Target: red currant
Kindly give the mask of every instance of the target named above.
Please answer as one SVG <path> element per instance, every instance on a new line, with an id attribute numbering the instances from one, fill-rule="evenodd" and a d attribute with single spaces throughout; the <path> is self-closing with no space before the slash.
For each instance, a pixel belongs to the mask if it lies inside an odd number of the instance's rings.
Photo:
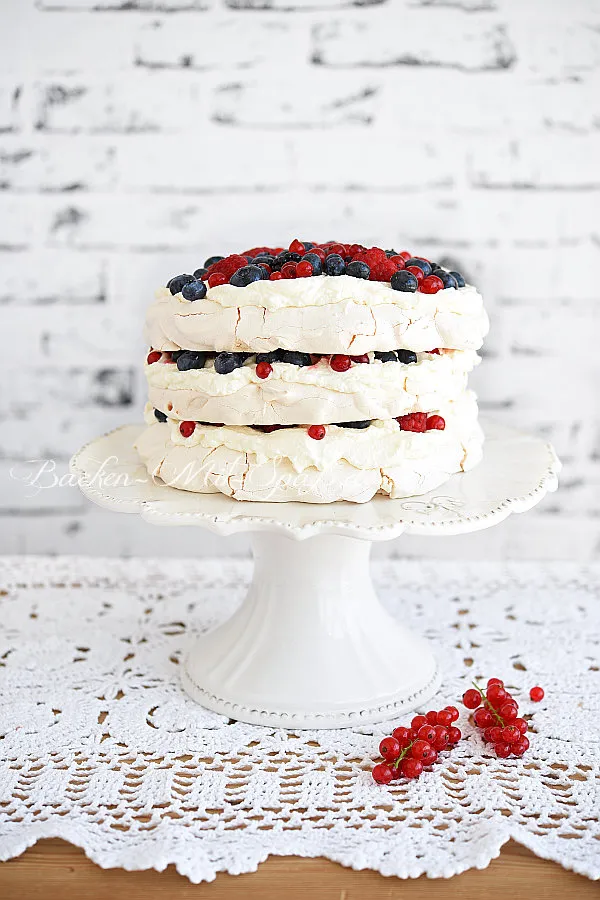
<path id="1" fill-rule="evenodd" d="M 530 743 L 527 737 L 524 736 L 523 735 L 519 741 L 515 742 L 511 745 L 511 749 L 513 753 L 519 756 L 523 755 L 529 747 Z"/>
<path id="2" fill-rule="evenodd" d="M 350 356 L 346 355 L 337 354 L 332 356 L 330 360 L 330 366 L 334 371 L 339 372 L 344 372 L 348 370 L 351 366 L 351 361 Z"/>
<path id="3" fill-rule="evenodd" d="M 509 744 L 503 742 L 499 742 L 494 745 L 494 749 L 497 757 L 502 758 L 508 758 L 511 753 L 511 748 Z"/>
<path id="4" fill-rule="evenodd" d="M 430 754 L 427 759 L 423 758 L 421 760 L 423 765 L 429 767 L 435 763 L 438 758 L 438 752 L 432 746 Z"/>
<path id="5" fill-rule="evenodd" d="M 508 700 L 508 693 L 501 686 L 494 684 L 487 689 L 486 696 L 489 702 L 495 707 L 499 707 Z"/>
<path id="6" fill-rule="evenodd" d="M 408 251 L 402 251 L 398 254 L 405 262 L 409 259 L 413 258 L 413 255 Z"/>
<path id="7" fill-rule="evenodd" d="M 398 727 L 393 730 L 392 734 L 394 738 L 398 741 L 401 748 L 403 749 L 409 746 L 411 739 L 409 729 L 402 727 Z"/>
<path id="8" fill-rule="evenodd" d="M 457 743 L 462 737 L 461 730 L 454 726 L 451 726 L 448 730 L 448 742 L 453 745 Z"/>
<path id="9" fill-rule="evenodd" d="M 434 710 L 426 712 L 426 719 L 429 724 L 433 726 L 438 723 L 438 713 Z"/>
<path id="10" fill-rule="evenodd" d="M 445 748 L 449 742 L 449 735 L 448 731 L 444 726 L 440 725 L 436 725 L 434 728 L 435 732 L 435 738 L 432 744 L 435 750 L 439 751 Z"/>
<path id="11" fill-rule="evenodd" d="M 427 418 L 426 425 L 426 430 L 445 430 L 445 420 L 442 416 L 438 415 L 432 415 Z"/>
<path id="12" fill-rule="evenodd" d="M 432 744 L 435 740 L 436 736 L 435 727 L 427 724 L 421 727 L 418 731 L 418 738 L 428 743 Z"/>
<path id="13" fill-rule="evenodd" d="M 405 270 L 411 273 L 416 277 L 419 284 L 419 288 L 424 279 L 424 275 L 423 271 L 420 267 L 416 266 L 408 266 Z"/>
<path id="14" fill-rule="evenodd" d="M 296 265 L 290 262 L 285 264 L 281 270 L 282 277 L 286 279 L 296 279 Z"/>
<path id="15" fill-rule="evenodd" d="M 209 287 L 212 288 L 217 286 L 222 285 L 227 283 L 228 279 L 225 275 L 219 272 L 214 272 L 207 279 Z"/>
<path id="16" fill-rule="evenodd" d="M 326 431 L 325 427 L 322 425 L 311 425 L 308 429 L 308 434 L 312 439 L 317 440 L 321 440 L 325 437 Z"/>
<path id="17" fill-rule="evenodd" d="M 513 723 L 519 730 L 522 735 L 526 734 L 528 730 L 528 724 L 526 720 L 522 718 L 516 718 Z"/>
<path id="18" fill-rule="evenodd" d="M 396 760 L 400 754 L 401 750 L 400 744 L 395 737 L 386 737 L 380 742 L 379 751 L 382 757 L 388 762 L 392 762 Z"/>
<path id="19" fill-rule="evenodd" d="M 502 730 L 502 735 L 501 740 L 509 744 L 512 744 L 520 740 L 521 736 L 521 733 L 519 729 L 513 725 L 507 725 Z"/>
<path id="20" fill-rule="evenodd" d="M 450 714 L 451 718 L 451 722 L 454 722 L 458 720 L 459 716 L 459 711 L 456 707 L 452 706 L 449 706 L 445 708 L 448 713 Z"/>
<path id="21" fill-rule="evenodd" d="M 449 711 L 445 710 L 440 710 L 437 714 L 437 724 L 447 727 L 451 725 L 453 720 L 451 715 Z"/>
<path id="22" fill-rule="evenodd" d="M 490 687 L 494 684 L 501 686 L 499 687 L 504 687 L 504 685 L 503 681 L 497 678 L 490 678 L 487 683 L 487 687 L 489 688 Z"/>
<path id="23" fill-rule="evenodd" d="M 257 376 L 261 379 L 265 379 L 271 374 L 273 370 L 271 364 L 265 361 L 260 361 L 256 366 L 256 372 Z"/>
<path id="24" fill-rule="evenodd" d="M 494 724 L 494 720 L 493 716 L 489 710 L 483 707 L 479 707 L 475 712 L 473 718 L 476 725 L 481 728 L 487 728 Z"/>
<path id="25" fill-rule="evenodd" d="M 411 745 L 411 754 L 413 758 L 418 759 L 422 759 L 424 755 L 428 757 L 431 749 L 431 745 L 428 742 L 418 739 Z"/>
<path id="26" fill-rule="evenodd" d="M 404 268 L 405 266 L 405 260 L 402 256 L 398 255 L 397 255 L 390 257 L 390 261 L 396 263 L 397 267 L 400 268 Z"/>
<path id="27" fill-rule="evenodd" d="M 368 354 L 364 354 L 356 356 L 351 356 L 351 361 L 355 363 L 365 364 L 369 364 L 369 358 Z"/>
<path id="28" fill-rule="evenodd" d="M 416 412 L 396 417 L 402 431 L 406 431 L 422 433 L 426 431 L 427 423 L 427 414 L 422 412 Z"/>
<path id="29" fill-rule="evenodd" d="M 158 361 L 162 357 L 162 353 L 158 351 L 151 351 L 147 357 L 147 364 L 152 364 Z"/>
<path id="30" fill-rule="evenodd" d="M 391 767 L 383 762 L 379 764 L 375 765 L 372 771 L 372 776 L 375 781 L 380 784 L 388 784 L 394 779 L 394 773 Z"/>
<path id="31" fill-rule="evenodd" d="M 313 268 L 310 262 L 304 260 L 297 263 L 296 268 L 296 273 L 297 277 L 308 277 L 312 276 L 313 272 Z"/>
<path id="32" fill-rule="evenodd" d="M 518 713 L 518 709 L 517 705 L 513 702 L 507 702 L 500 707 L 499 712 L 500 715 L 505 722 L 510 722 L 517 718 Z"/>
<path id="33" fill-rule="evenodd" d="M 406 778 L 415 779 L 421 775 L 423 770 L 423 766 L 420 760 L 410 757 L 406 757 L 401 761 L 400 768 L 402 773 Z"/>
<path id="34" fill-rule="evenodd" d="M 297 239 L 294 239 L 289 246 L 289 251 L 295 253 L 303 254 L 306 252 L 304 244 Z"/>
<path id="35" fill-rule="evenodd" d="M 411 722 L 411 727 L 417 731 L 423 726 L 428 724 L 425 715 L 416 715 Z"/>
<path id="36" fill-rule="evenodd" d="M 479 705 L 481 701 L 481 696 L 478 690 L 472 689 L 468 689 L 463 695 L 463 703 L 467 709 L 476 709 Z"/>
<path id="37" fill-rule="evenodd" d="M 196 427 L 196 423 L 192 421 L 181 421 L 179 428 L 181 434 L 185 439 L 192 435 Z"/>
<path id="38" fill-rule="evenodd" d="M 545 694 L 544 690 L 540 686 L 532 687 L 529 693 L 531 700 L 535 702 L 540 702 L 544 698 Z"/>
<path id="39" fill-rule="evenodd" d="M 485 729 L 483 735 L 485 741 L 491 743 L 499 743 L 502 739 L 502 733 L 503 729 L 499 726 L 492 726 Z"/>
<path id="40" fill-rule="evenodd" d="M 280 280 L 284 278 L 284 277 L 280 271 L 275 271 L 270 274 L 269 279 L 270 280 Z"/>
<path id="41" fill-rule="evenodd" d="M 434 294 L 443 289 L 444 285 L 441 279 L 435 275 L 430 275 L 423 279 L 419 286 L 419 290 L 423 293 L 430 294 Z M 408 270 L 412 270 L 414 267 L 410 266 Z"/>

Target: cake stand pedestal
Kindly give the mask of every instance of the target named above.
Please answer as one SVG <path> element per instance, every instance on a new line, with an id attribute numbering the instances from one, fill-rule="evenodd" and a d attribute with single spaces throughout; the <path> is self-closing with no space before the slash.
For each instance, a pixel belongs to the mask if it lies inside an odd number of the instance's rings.
<path id="1" fill-rule="evenodd" d="M 152 481 L 132 446 L 142 426 L 125 426 L 84 446 L 71 460 L 71 470 L 84 494 L 99 505 L 115 511 L 137 513 L 152 524 L 201 526 L 222 535 L 250 531 L 255 563 L 253 579 L 244 602 L 228 621 L 195 640 L 183 664 L 183 688 L 200 704 L 229 717 L 256 724 L 294 728 L 335 728 L 381 721 L 424 704 L 439 689 L 440 675 L 429 645 L 390 616 L 378 601 L 368 569 L 371 542 L 392 539 L 402 534 L 455 535 L 493 526 L 514 512 L 526 512 L 556 487 L 560 464 L 550 444 L 510 429 L 491 424 L 484 426 L 487 439 L 483 462 L 473 471 L 455 476 L 437 491 L 399 501 L 380 496 L 365 504 L 240 503 L 221 494 L 199 495 L 175 489 Z"/>

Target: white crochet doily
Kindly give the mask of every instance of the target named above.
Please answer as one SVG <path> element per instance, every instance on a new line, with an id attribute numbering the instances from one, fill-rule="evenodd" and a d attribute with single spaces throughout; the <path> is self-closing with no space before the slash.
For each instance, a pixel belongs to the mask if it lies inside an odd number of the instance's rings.
<path id="1" fill-rule="evenodd" d="M 101 866 L 161 870 L 171 863 L 194 882 L 213 879 L 219 871 L 238 873 L 253 870 L 271 854 L 323 856 L 355 868 L 372 868 L 386 875 L 447 877 L 472 867 L 485 867 L 511 836 L 537 854 L 593 878 L 600 878 L 600 567 L 524 564 L 385 563 L 374 566 L 375 579 L 387 608 L 432 641 L 443 670 L 443 688 L 430 706 L 454 704 L 474 677 L 502 676 L 518 696 L 532 726 L 531 748 L 522 759 L 496 760 L 462 716 L 465 739 L 416 782 L 377 786 L 369 774 L 379 739 L 393 725 L 347 730 L 290 732 L 232 721 L 198 707 L 180 688 L 178 668 L 187 640 L 228 616 L 242 597 L 251 571 L 247 563 L 228 560 L 174 561 L 22 558 L 1 560 L 0 633 L 0 859 L 14 857 L 41 838 L 59 837 L 76 844 Z M 528 687 L 540 683 L 547 697 L 540 705 L 529 702 Z"/>

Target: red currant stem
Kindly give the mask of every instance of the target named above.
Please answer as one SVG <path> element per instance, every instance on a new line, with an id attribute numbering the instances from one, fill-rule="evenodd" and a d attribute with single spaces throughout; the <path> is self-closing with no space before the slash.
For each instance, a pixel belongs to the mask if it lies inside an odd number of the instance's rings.
<path id="1" fill-rule="evenodd" d="M 398 757 L 391 765 L 391 767 L 397 769 L 402 761 L 405 757 L 410 749 L 412 748 L 414 741 L 412 741 L 408 746 L 403 749 Z"/>
<path id="2" fill-rule="evenodd" d="M 492 705 L 487 699 L 482 689 L 476 682 L 472 682 L 474 686 L 479 692 L 483 702 L 483 704 L 493 715 L 500 726 L 505 727 L 505 722 L 496 710 Z"/>

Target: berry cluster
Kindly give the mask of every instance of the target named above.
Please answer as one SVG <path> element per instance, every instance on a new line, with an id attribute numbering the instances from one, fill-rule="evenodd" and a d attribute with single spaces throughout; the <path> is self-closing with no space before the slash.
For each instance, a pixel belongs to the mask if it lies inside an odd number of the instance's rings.
<path id="1" fill-rule="evenodd" d="M 482 732 L 484 740 L 493 745 L 497 758 L 507 758 L 511 755 L 522 756 L 529 747 L 529 741 L 526 735 L 528 728 L 526 720 L 518 716 L 518 703 L 505 688 L 503 682 L 497 678 L 488 679 L 485 693 L 476 683 L 474 688 L 467 690 L 463 696 L 463 704 L 469 709 L 474 711 L 472 717 L 475 724 Z"/>
<path id="2" fill-rule="evenodd" d="M 177 275 L 168 282 L 167 287 L 173 295 L 181 293 L 184 299 L 191 301 L 202 299 L 206 296 L 207 286 L 211 288 L 228 283 L 237 287 L 245 287 L 257 281 L 301 278 L 321 275 L 338 276 L 345 275 L 366 280 L 388 282 L 393 290 L 434 294 L 443 289 L 465 287 L 465 280 L 459 272 L 447 270 L 438 264 L 421 257 L 415 257 L 407 251 L 384 250 L 376 247 L 367 248 L 362 245 L 331 242 L 320 244 L 294 239 L 287 250 L 283 248 L 255 247 L 242 254 L 234 254 L 227 257 L 212 256 L 192 274 Z"/>
<path id="3" fill-rule="evenodd" d="M 439 752 L 455 745 L 461 738 L 461 731 L 452 724 L 460 717 L 457 709 L 451 705 L 442 710 L 426 712 L 426 715 L 417 715 L 412 720 L 410 728 L 400 727 L 394 729 L 392 735 L 383 739 L 378 747 L 384 762 L 375 765 L 372 771 L 372 776 L 377 783 L 388 784 L 393 780 L 403 777 L 410 779 L 416 779 L 437 760 Z"/>
<path id="4" fill-rule="evenodd" d="M 430 430 L 445 430 L 445 420 L 439 415 L 428 416 L 427 413 L 412 413 L 397 418 L 401 431 L 413 431 L 424 432 Z M 191 436 L 194 432 L 196 425 L 214 425 L 218 423 L 211 423 L 188 421 L 182 421 L 179 427 L 180 433 L 186 438 Z M 320 424 L 307 426 L 307 435 L 314 440 L 322 440 L 326 436 L 327 426 Z M 271 425 L 250 425 L 252 429 L 265 433 L 270 433 L 279 430 L 305 426 L 273 424 Z M 372 420 L 364 420 L 336 423 L 336 427 L 340 427 L 361 430 L 369 427 Z M 155 410 L 155 415 L 159 421 L 164 421 L 162 412 Z M 416 427 L 415 422 L 418 418 L 418 423 L 423 423 L 423 427 Z"/>

